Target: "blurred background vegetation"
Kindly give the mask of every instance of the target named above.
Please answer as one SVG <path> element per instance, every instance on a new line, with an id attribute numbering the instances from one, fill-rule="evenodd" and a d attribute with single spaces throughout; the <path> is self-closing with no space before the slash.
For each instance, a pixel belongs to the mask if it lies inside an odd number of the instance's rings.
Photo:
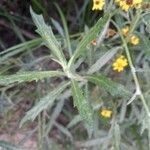
<path id="1" fill-rule="evenodd" d="M 19 128 L 19 124 L 25 113 L 47 93 L 53 89 L 61 82 L 66 79 L 63 77 L 59 78 L 55 78 L 18 84 L 11 84 L 7 86 L 0 86 L 0 147 L 7 150 L 19 150 L 23 149 L 32 150 L 88 150 L 119 150 L 119 143 L 123 150 L 148 150 L 148 135 L 150 132 L 145 131 L 148 125 L 143 108 L 139 99 L 134 103 L 127 107 L 127 99 L 122 99 L 119 97 L 112 98 L 106 91 L 100 89 L 96 86 L 90 85 L 90 97 L 93 101 L 92 104 L 95 111 L 96 122 L 93 137 L 91 138 L 89 129 L 87 130 L 86 125 L 82 122 L 77 110 L 73 105 L 71 94 L 69 89 L 64 92 L 60 97 L 61 101 L 55 103 L 51 110 L 46 110 L 41 113 L 35 121 L 24 125 L 22 128 Z M 51 60 L 50 52 L 46 47 L 42 46 L 42 39 L 35 32 L 36 28 L 31 18 L 30 11 L 30 5 L 36 13 L 44 16 L 46 22 L 51 25 L 53 31 L 59 42 L 61 42 L 67 61 L 69 58 L 66 48 L 66 44 L 64 41 L 64 32 L 62 15 L 63 13 L 67 22 L 72 49 L 74 50 L 83 36 L 97 21 L 105 12 L 92 12 L 92 0 L 33 0 L 0 0 L 0 75 L 13 74 L 17 72 L 40 70 L 59 70 L 61 65 Z M 107 56 L 108 65 L 100 70 L 115 81 L 124 85 L 134 92 L 134 86 L 132 76 L 129 69 L 122 73 L 118 74 L 110 69 L 111 67 L 109 60 L 117 51 L 107 54 L 102 59 L 101 57 L 112 48 L 120 45 L 117 34 L 113 39 L 105 39 L 106 45 L 101 44 L 101 48 L 96 48 L 92 45 L 87 47 L 88 51 L 85 56 L 79 59 L 76 64 L 77 72 L 84 74 L 100 57 L 103 62 Z M 136 31 L 140 36 L 141 44 L 133 48 L 133 60 L 137 63 L 137 67 L 148 71 L 150 67 L 150 44 L 149 40 L 150 36 L 149 23 L 150 17 L 149 14 L 144 16 L 140 28 Z M 149 101 L 150 91 L 149 93 L 150 83 L 149 77 L 150 72 L 143 72 L 139 74 L 139 79 L 145 96 Z M 120 28 L 127 24 L 131 24 L 134 13 L 132 11 L 130 18 L 123 13 L 113 18 Z M 99 109 L 102 106 L 109 108 L 114 111 L 115 116 L 112 120 L 104 118 L 99 114 Z M 111 23 L 110 28 L 116 29 Z M 141 123 L 143 128 L 141 130 Z M 107 99 L 109 101 L 103 101 Z"/>
<path id="2" fill-rule="evenodd" d="M 86 24 L 90 26 L 93 25 L 93 21 L 96 23 L 97 13 L 93 15 L 91 9 L 91 2 L 88 0 L 87 1 L 73 0 L 69 1 L 65 0 L 0 0 L 0 49 L 1 55 L 0 70 L 0 75 L 11 74 L 22 71 L 39 70 L 56 70 L 61 67 L 57 64 L 49 59 L 49 50 L 41 45 L 42 40 L 35 32 L 35 26 L 31 18 L 29 7 L 32 6 L 33 10 L 38 14 L 42 14 L 48 23 L 52 25 L 53 30 L 58 39 L 63 40 L 60 35 L 63 34 L 62 22 L 56 5 L 60 6 L 62 11 L 64 14 L 68 24 L 70 35 L 75 39 L 74 46 L 76 46 L 76 38 L 80 37 Z M 49 122 L 49 131 L 52 130 L 46 137 L 45 144 L 44 142 L 45 147 L 41 148 L 37 143 L 42 141 L 38 131 L 42 130 L 43 114 L 45 119 L 46 112 L 41 115 L 35 123 L 28 125 L 23 128 L 19 128 L 19 123 L 25 114 L 25 112 L 29 110 L 35 102 L 43 96 L 47 90 L 53 89 L 60 81 L 57 79 L 42 81 L 37 83 L 35 82 L 25 83 L 17 85 L 12 85 L 5 87 L 0 87 L 1 94 L 0 95 L 0 147 L 6 147 L 3 149 L 22 149 L 19 147 L 25 147 L 32 150 L 36 149 L 81 149 L 69 141 L 73 138 L 68 129 L 74 125 L 68 125 L 74 114 L 77 114 L 77 110 L 73 108 L 73 103 L 69 101 L 64 102 L 65 96 L 63 101 L 58 103 L 56 106 L 57 109 L 53 109 L 52 112 L 52 122 Z M 78 140 L 83 139 L 86 135 L 80 124 L 71 131 L 73 132 Z M 5 57 L 1 57 L 4 53 Z"/>

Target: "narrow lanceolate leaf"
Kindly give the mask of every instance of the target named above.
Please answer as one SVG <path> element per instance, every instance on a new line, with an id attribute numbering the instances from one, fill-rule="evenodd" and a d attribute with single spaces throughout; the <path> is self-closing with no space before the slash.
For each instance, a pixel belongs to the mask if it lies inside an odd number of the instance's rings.
<path id="1" fill-rule="evenodd" d="M 115 140 L 114 139 L 115 143 L 116 150 L 120 150 L 120 146 L 121 136 L 119 124 L 116 122 L 115 121 L 114 128 L 114 138 Z"/>
<path id="2" fill-rule="evenodd" d="M 143 53 L 144 51 L 146 55 L 149 56 L 150 56 L 150 45 L 149 38 L 148 37 L 144 35 L 139 33 L 140 34 L 136 34 L 140 37 L 140 46 L 139 44 L 140 48 L 141 49 L 143 50 Z"/>
<path id="3" fill-rule="evenodd" d="M 57 3 L 55 3 L 55 5 L 60 15 L 60 17 L 62 21 L 65 34 L 65 36 L 67 47 L 69 51 L 70 57 L 72 54 L 71 44 L 69 34 L 67 23 L 67 22 L 63 13 L 61 9 Z"/>
<path id="4" fill-rule="evenodd" d="M 64 55 L 62 51 L 59 43 L 55 37 L 50 26 L 46 25 L 46 24 L 42 15 L 38 15 L 33 12 L 32 8 L 30 8 L 30 13 L 31 11 L 32 18 L 37 28 L 37 30 L 36 30 L 38 34 L 40 34 L 43 39 L 45 46 L 46 46 L 51 50 L 53 54 L 57 59 L 58 60 L 63 64 L 66 64 L 66 60 Z"/>
<path id="5" fill-rule="evenodd" d="M 0 63 L 8 59 L 13 56 L 18 54 L 22 52 L 32 50 L 36 48 L 42 44 L 42 39 L 40 38 L 32 40 L 31 40 L 17 45 L 9 48 L 1 52 L 0 53 Z"/>
<path id="6" fill-rule="evenodd" d="M 88 71 L 88 74 L 92 74 L 98 71 L 112 58 L 117 52 L 121 47 L 116 47 L 114 48 L 113 48 L 107 52 L 95 62 L 96 63 L 92 65 Z"/>
<path id="7" fill-rule="evenodd" d="M 0 141 L 0 150 L 2 148 L 6 150 L 25 150 L 25 149 L 21 148 L 20 147 L 13 144 L 5 141 Z M 28 150 L 26 149 L 26 150 Z"/>
<path id="8" fill-rule="evenodd" d="M 82 119 L 80 115 L 78 115 L 74 116 L 74 117 L 69 123 L 67 126 L 67 128 L 71 128 L 76 125 L 80 122 L 82 121 Z"/>
<path id="9" fill-rule="evenodd" d="M 96 24 L 91 28 L 87 34 L 86 34 L 78 45 L 78 46 L 75 52 L 71 58 L 68 65 L 69 65 L 69 68 L 75 60 L 85 51 L 87 44 L 88 44 L 94 39 L 95 39 L 98 34 L 98 33 L 102 32 L 107 22 L 110 18 L 110 15 L 109 14 L 105 14 L 104 17 L 100 18 Z"/>
<path id="10" fill-rule="evenodd" d="M 30 120 L 33 121 L 38 115 L 40 113 L 44 110 L 51 107 L 52 106 L 54 102 L 58 97 L 66 88 L 70 83 L 71 82 L 67 82 L 67 83 L 60 84 L 59 86 L 52 91 L 42 98 L 40 100 L 32 109 L 27 112 L 25 116 L 22 120 L 20 124 L 22 127 L 22 123 L 23 125 L 26 121 Z"/>
<path id="11" fill-rule="evenodd" d="M 82 119 L 92 128 L 93 128 L 93 111 L 90 104 L 89 103 L 86 99 L 85 96 L 84 96 L 82 91 L 77 82 L 78 81 L 72 80 L 72 85 L 71 83 L 72 89 L 72 93 L 74 102 L 74 106 L 76 106 Z"/>
<path id="12" fill-rule="evenodd" d="M 14 83 L 29 82 L 34 80 L 36 81 L 40 80 L 44 78 L 52 77 L 56 77 L 63 76 L 64 74 L 63 72 L 57 71 L 33 71 L 31 72 L 27 72 L 19 73 L 12 75 L 0 76 L 0 85 L 4 85 L 2 86 Z"/>
<path id="13" fill-rule="evenodd" d="M 91 82 L 97 85 L 101 88 L 102 88 L 108 92 L 113 96 L 119 96 L 127 98 L 132 94 L 122 85 L 113 81 L 109 78 L 103 75 L 88 75 L 90 76 L 86 76 L 86 79 Z"/>

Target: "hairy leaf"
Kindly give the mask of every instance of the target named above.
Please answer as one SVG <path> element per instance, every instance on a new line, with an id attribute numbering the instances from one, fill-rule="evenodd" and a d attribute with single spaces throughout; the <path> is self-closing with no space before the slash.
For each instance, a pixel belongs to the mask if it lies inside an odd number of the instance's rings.
<path id="1" fill-rule="evenodd" d="M 115 121 L 114 128 L 114 137 L 115 141 L 114 139 L 115 143 L 116 150 L 119 150 L 120 148 L 121 137 L 120 128 L 119 124 L 116 122 Z"/>
<path id="2" fill-rule="evenodd" d="M 78 115 L 74 116 L 74 117 L 69 123 L 67 126 L 67 128 L 71 128 L 79 123 L 82 119 L 80 115 Z"/>
<path id="3" fill-rule="evenodd" d="M 18 82 L 19 83 L 23 82 L 27 82 L 27 81 L 29 82 L 34 80 L 36 81 L 40 80 L 44 78 L 53 77 L 57 77 L 65 75 L 62 73 L 64 72 L 56 71 L 33 71 L 31 72 L 27 72 L 19 73 L 12 75 L 0 76 L 0 85 L 6 85 Z"/>
<path id="4" fill-rule="evenodd" d="M 149 58 L 150 54 L 150 41 L 148 37 L 139 33 L 140 34 L 137 33 L 140 38 L 140 46 L 139 44 L 140 48 L 141 49 L 142 49 Z"/>
<path id="5" fill-rule="evenodd" d="M 31 110 L 29 110 L 21 121 L 20 125 L 22 126 L 22 123 L 23 125 L 26 121 L 30 120 L 33 121 L 38 115 L 40 113 L 44 110 L 51 107 L 52 106 L 54 102 L 58 97 L 65 89 L 70 83 L 71 82 L 67 82 L 67 83 L 60 84 L 59 86 L 52 91 L 42 98 L 40 100 Z"/>
<path id="6" fill-rule="evenodd" d="M 77 48 L 75 52 L 71 58 L 68 65 L 69 65 L 69 68 L 75 60 L 85 51 L 87 44 L 89 44 L 95 37 L 96 39 L 97 34 L 101 32 L 102 32 L 103 29 L 110 17 L 110 16 L 109 14 L 105 14 L 104 17 L 100 18 L 98 21 L 89 31 L 83 38 L 80 43 L 79 43 Z"/>
<path id="7" fill-rule="evenodd" d="M 99 70 L 114 56 L 121 47 L 116 47 L 114 48 L 113 48 L 107 52 L 95 62 L 96 63 L 92 65 L 88 71 L 88 74 L 91 74 L 98 71 Z"/>
<path id="8" fill-rule="evenodd" d="M 88 75 L 90 76 L 86 76 L 86 79 L 91 82 L 99 86 L 99 87 L 104 89 L 108 92 L 113 96 L 119 96 L 127 98 L 130 94 L 130 93 L 127 89 L 126 90 L 124 86 L 111 80 L 111 79 L 103 75 Z"/>
<path id="9" fill-rule="evenodd" d="M 59 43 L 55 37 L 50 26 L 46 25 L 46 24 L 42 15 L 38 15 L 33 12 L 32 8 L 30 8 L 30 11 L 34 22 L 37 27 L 37 30 L 36 30 L 38 34 L 40 34 L 43 39 L 45 46 L 46 46 L 52 51 L 54 56 L 62 63 L 60 64 L 65 64 L 66 62 L 65 56 L 64 55 L 62 51 Z"/>
<path id="10" fill-rule="evenodd" d="M 0 63 L 6 60 L 15 55 L 25 51 L 30 51 L 28 50 L 34 49 L 41 45 L 42 43 L 42 39 L 40 38 L 32 40 L 31 40 L 17 45 L 9 48 L 1 52 L 0 53 Z"/>
<path id="11" fill-rule="evenodd" d="M 6 141 L 0 141 L 0 150 L 2 148 L 6 150 L 25 150 L 24 148 L 21 148 L 19 146 L 16 146 L 17 145 L 11 144 L 12 143 L 6 142 Z M 28 150 L 26 149 L 26 150 Z"/>
<path id="12" fill-rule="evenodd" d="M 74 102 L 74 106 L 76 106 L 82 119 L 91 127 L 89 128 L 93 128 L 93 111 L 89 103 L 86 99 L 84 95 L 83 94 L 83 93 L 78 84 L 77 81 L 73 80 L 72 81 L 72 93 Z"/>
<path id="13" fill-rule="evenodd" d="M 67 47 L 69 51 L 70 57 L 72 54 L 71 44 L 69 34 L 67 23 L 67 22 L 63 13 L 61 9 L 57 3 L 55 3 L 55 5 L 60 15 L 60 19 L 61 18 L 64 30 L 65 36 Z"/>

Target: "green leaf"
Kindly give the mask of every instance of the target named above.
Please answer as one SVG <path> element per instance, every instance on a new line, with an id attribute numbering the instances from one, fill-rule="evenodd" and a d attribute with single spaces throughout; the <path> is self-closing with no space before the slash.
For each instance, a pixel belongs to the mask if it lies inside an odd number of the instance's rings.
<path id="1" fill-rule="evenodd" d="M 52 23 L 55 28 L 62 37 L 63 39 L 65 37 L 63 29 L 59 22 L 53 18 L 51 18 Z"/>
<path id="2" fill-rule="evenodd" d="M 103 75 L 91 75 L 84 77 L 89 81 L 97 85 L 101 88 L 102 88 L 108 92 L 113 96 L 120 96 L 126 98 L 128 98 L 129 97 L 131 93 L 127 90 L 126 90 L 124 86 L 111 80 L 111 79 Z"/>
<path id="3" fill-rule="evenodd" d="M 41 99 L 31 110 L 29 110 L 21 121 L 20 126 L 22 126 L 25 122 L 29 120 L 33 121 L 38 115 L 40 113 L 44 110 L 51 107 L 52 106 L 54 102 L 58 97 L 66 88 L 70 83 L 71 82 L 66 82 L 68 83 L 64 82 L 66 83 L 61 84 L 56 88 L 52 91 L 42 98 Z"/>
<path id="4" fill-rule="evenodd" d="M 19 26 L 18 27 L 12 16 L 8 11 L 4 9 L 5 13 L 5 17 L 7 17 L 7 20 L 12 24 L 8 25 L 12 27 L 11 28 L 14 32 L 16 36 L 20 39 L 21 42 L 25 42 L 25 39 Z"/>
<path id="5" fill-rule="evenodd" d="M 80 115 L 75 115 L 77 116 L 74 116 L 72 120 L 71 120 L 67 126 L 68 129 L 69 127 L 69 129 L 73 127 L 74 126 L 75 126 L 80 122 L 81 122 L 82 119 Z"/>
<path id="6" fill-rule="evenodd" d="M 50 26 L 46 25 L 46 24 L 42 15 L 38 15 L 33 12 L 32 8 L 30 8 L 30 13 L 31 11 L 32 18 L 34 22 L 37 27 L 37 30 L 36 30 L 39 35 L 41 35 L 41 36 L 43 39 L 45 46 L 47 46 L 52 52 L 55 57 L 60 61 L 62 65 L 66 65 L 66 60 L 64 55 L 61 49 L 60 44 L 55 37 Z"/>
<path id="7" fill-rule="evenodd" d="M 56 122 L 54 122 L 54 124 L 58 129 L 60 131 L 65 135 L 72 141 L 73 141 L 73 137 L 71 133 L 67 128 L 60 124 Z"/>
<path id="8" fill-rule="evenodd" d="M 62 21 L 65 34 L 65 38 L 67 46 L 70 56 L 72 55 L 71 43 L 70 40 L 69 33 L 67 25 L 67 22 L 63 13 L 61 9 L 57 3 L 55 3 L 55 5 L 60 15 L 60 17 Z"/>
<path id="9" fill-rule="evenodd" d="M 71 58 L 68 65 L 70 68 L 71 66 L 76 59 L 86 50 L 87 43 L 88 45 L 92 40 L 96 38 L 97 34 L 103 31 L 104 27 L 107 23 L 110 18 L 110 14 L 105 14 L 104 17 L 99 19 L 98 21 L 89 31 L 83 38 L 80 43 L 79 43 L 75 52 Z"/>
<path id="10" fill-rule="evenodd" d="M 6 150 L 26 150 L 15 145 L 5 141 L 0 141 L 0 150 L 2 148 Z"/>
<path id="11" fill-rule="evenodd" d="M 48 135 L 50 132 L 56 120 L 60 114 L 62 110 L 64 105 L 65 99 L 60 99 L 60 100 L 55 107 L 51 115 L 51 117 L 48 122 L 46 126 L 45 127 L 45 135 Z M 61 98 L 61 94 L 59 97 Z"/>
<path id="12" fill-rule="evenodd" d="M 42 13 L 46 14 L 46 10 L 47 11 L 44 4 L 46 4 L 42 2 L 44 1 L 40 0 L 31 0 L 31 2 L 30 3 L 33 9 L 37 14 L 41 14 Z"/>
<path id="13" fill-rule="evenodd" d="M 91 129 L 93 129 L 93 123 L 94 125 L 93 121 L 94 123 L 93 118 L 93 110 L 91 106 L 83 94 L 83 92 L 79 86 L 77 82 L 78 81 L 72 80 L 71 84 L 72 88 L 72 93 L 74 102 L 74 106 L 76 106 L 82 119 L 86 122 Z"/>
<path id="14" fill-rule="evenodd" d="M 145 53 L 149 58 L 150 54 L 150 41 L 148 37 L 142 34 L 138 33 L 137 34 L 140 38 L 140 44 L 139 45 L 140 49 L 139 47 L 140 51 L 142 48 L 143 52 L 145 52 Z"/>
<path id="15" fill-rule="evenodd" d="M 115 47 L 113 48 L 105 53 L 105 54 L 96 61 L 95 64 L 92 65 L 88 71 L 88 74 L 92 74 L 100 70 L 112 57 L 116 54 L 119 49 L 121 49 L 121 47 Z"/>
<path id="16" fill-rule="evenodd" d="M 15 55 L 25 51 L 30 51 L 28 50 L 34 49 L 41 45 L 42 41 L 42 39 L 40 38 L 32 40 L 31 40 L 27 42 L 22 43 L 15 46 L 9 48 L 1 52 L 0 53 L 0 63 L 6 60 Z"/>
<path id="17" fill-rule="evenodd" d="M 19 73 L 12 75 L 0 76 L 0 85 L 6 85 L 18 82 L 19 83 L 23 82 L 27 82 L 27 81 L 29 82 L 34 80 L 36 81 L 40 80 L 44 78 L 52 77 L 56 77 L 63 76 L 64 74 L 63 72 L 57 71 L 33 71 L 31 72 L 27 72 Z"/>
<path id="18" fill-rule="evenodd" d="M 116 149 L 116 150 L 120 150 L 121 137 L 120 128 L 119 124 L 116 122 L 115 121 L 114 128 L 114 142 Z"/>

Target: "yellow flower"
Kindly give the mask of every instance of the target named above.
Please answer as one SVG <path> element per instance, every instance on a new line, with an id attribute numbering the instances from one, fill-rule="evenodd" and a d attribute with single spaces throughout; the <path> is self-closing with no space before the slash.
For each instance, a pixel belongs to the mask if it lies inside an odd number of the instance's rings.
<path id="1" fill-rule="evenodd" d="M 127 36 L 129 32 L 129 26 L 125 26 L 122 30 L 122 34 L 125 36 Z"/>
<path id="2" fill-rule="evenodd" d="M 110 118 L 112 114 L 112 111 L 107 109 L 102 109 L 100 113 L 103 117 L 108 118 Z"/>
<path id="3" fill-rule="evenodd" d="M 136 35 L 132 35 L 130 39 L 131 44 L 135 45 L 139 44 L 139 39 Z"/>
<path id="4" fill-rule="evenodd" d="M 126 2 L 126 0 L 124 1 L 120 1 L 120 6 L 122 9 L 123 10 L 127 12 L 131 6 L 132 5 L 128 5 Z"/>
<path id="5" fill-rule="evenodd" d="M 122 54 L 121 56 L 117 58 L 115 62 L 114 62 L 112 66 L 113 68 L 113 70 L 115 70 L 119 72 L 123 71 L 124 69 L 128 64 L 127 60 Z"/>
<path id="6" fill-rule="evenodd" d="M 115 1 L 122 9 L 123 10 L 127 12 L 130 8 L 136 8 L 137 9 L 141 7 L 142 0 L 115 0 Z"/>
<path id="7" fill-rule="evenodd" d="M 104 6 L 105 2 L 104 0 L 93 0 L 93 5 L 92 10 L 102 10 Z"/>

